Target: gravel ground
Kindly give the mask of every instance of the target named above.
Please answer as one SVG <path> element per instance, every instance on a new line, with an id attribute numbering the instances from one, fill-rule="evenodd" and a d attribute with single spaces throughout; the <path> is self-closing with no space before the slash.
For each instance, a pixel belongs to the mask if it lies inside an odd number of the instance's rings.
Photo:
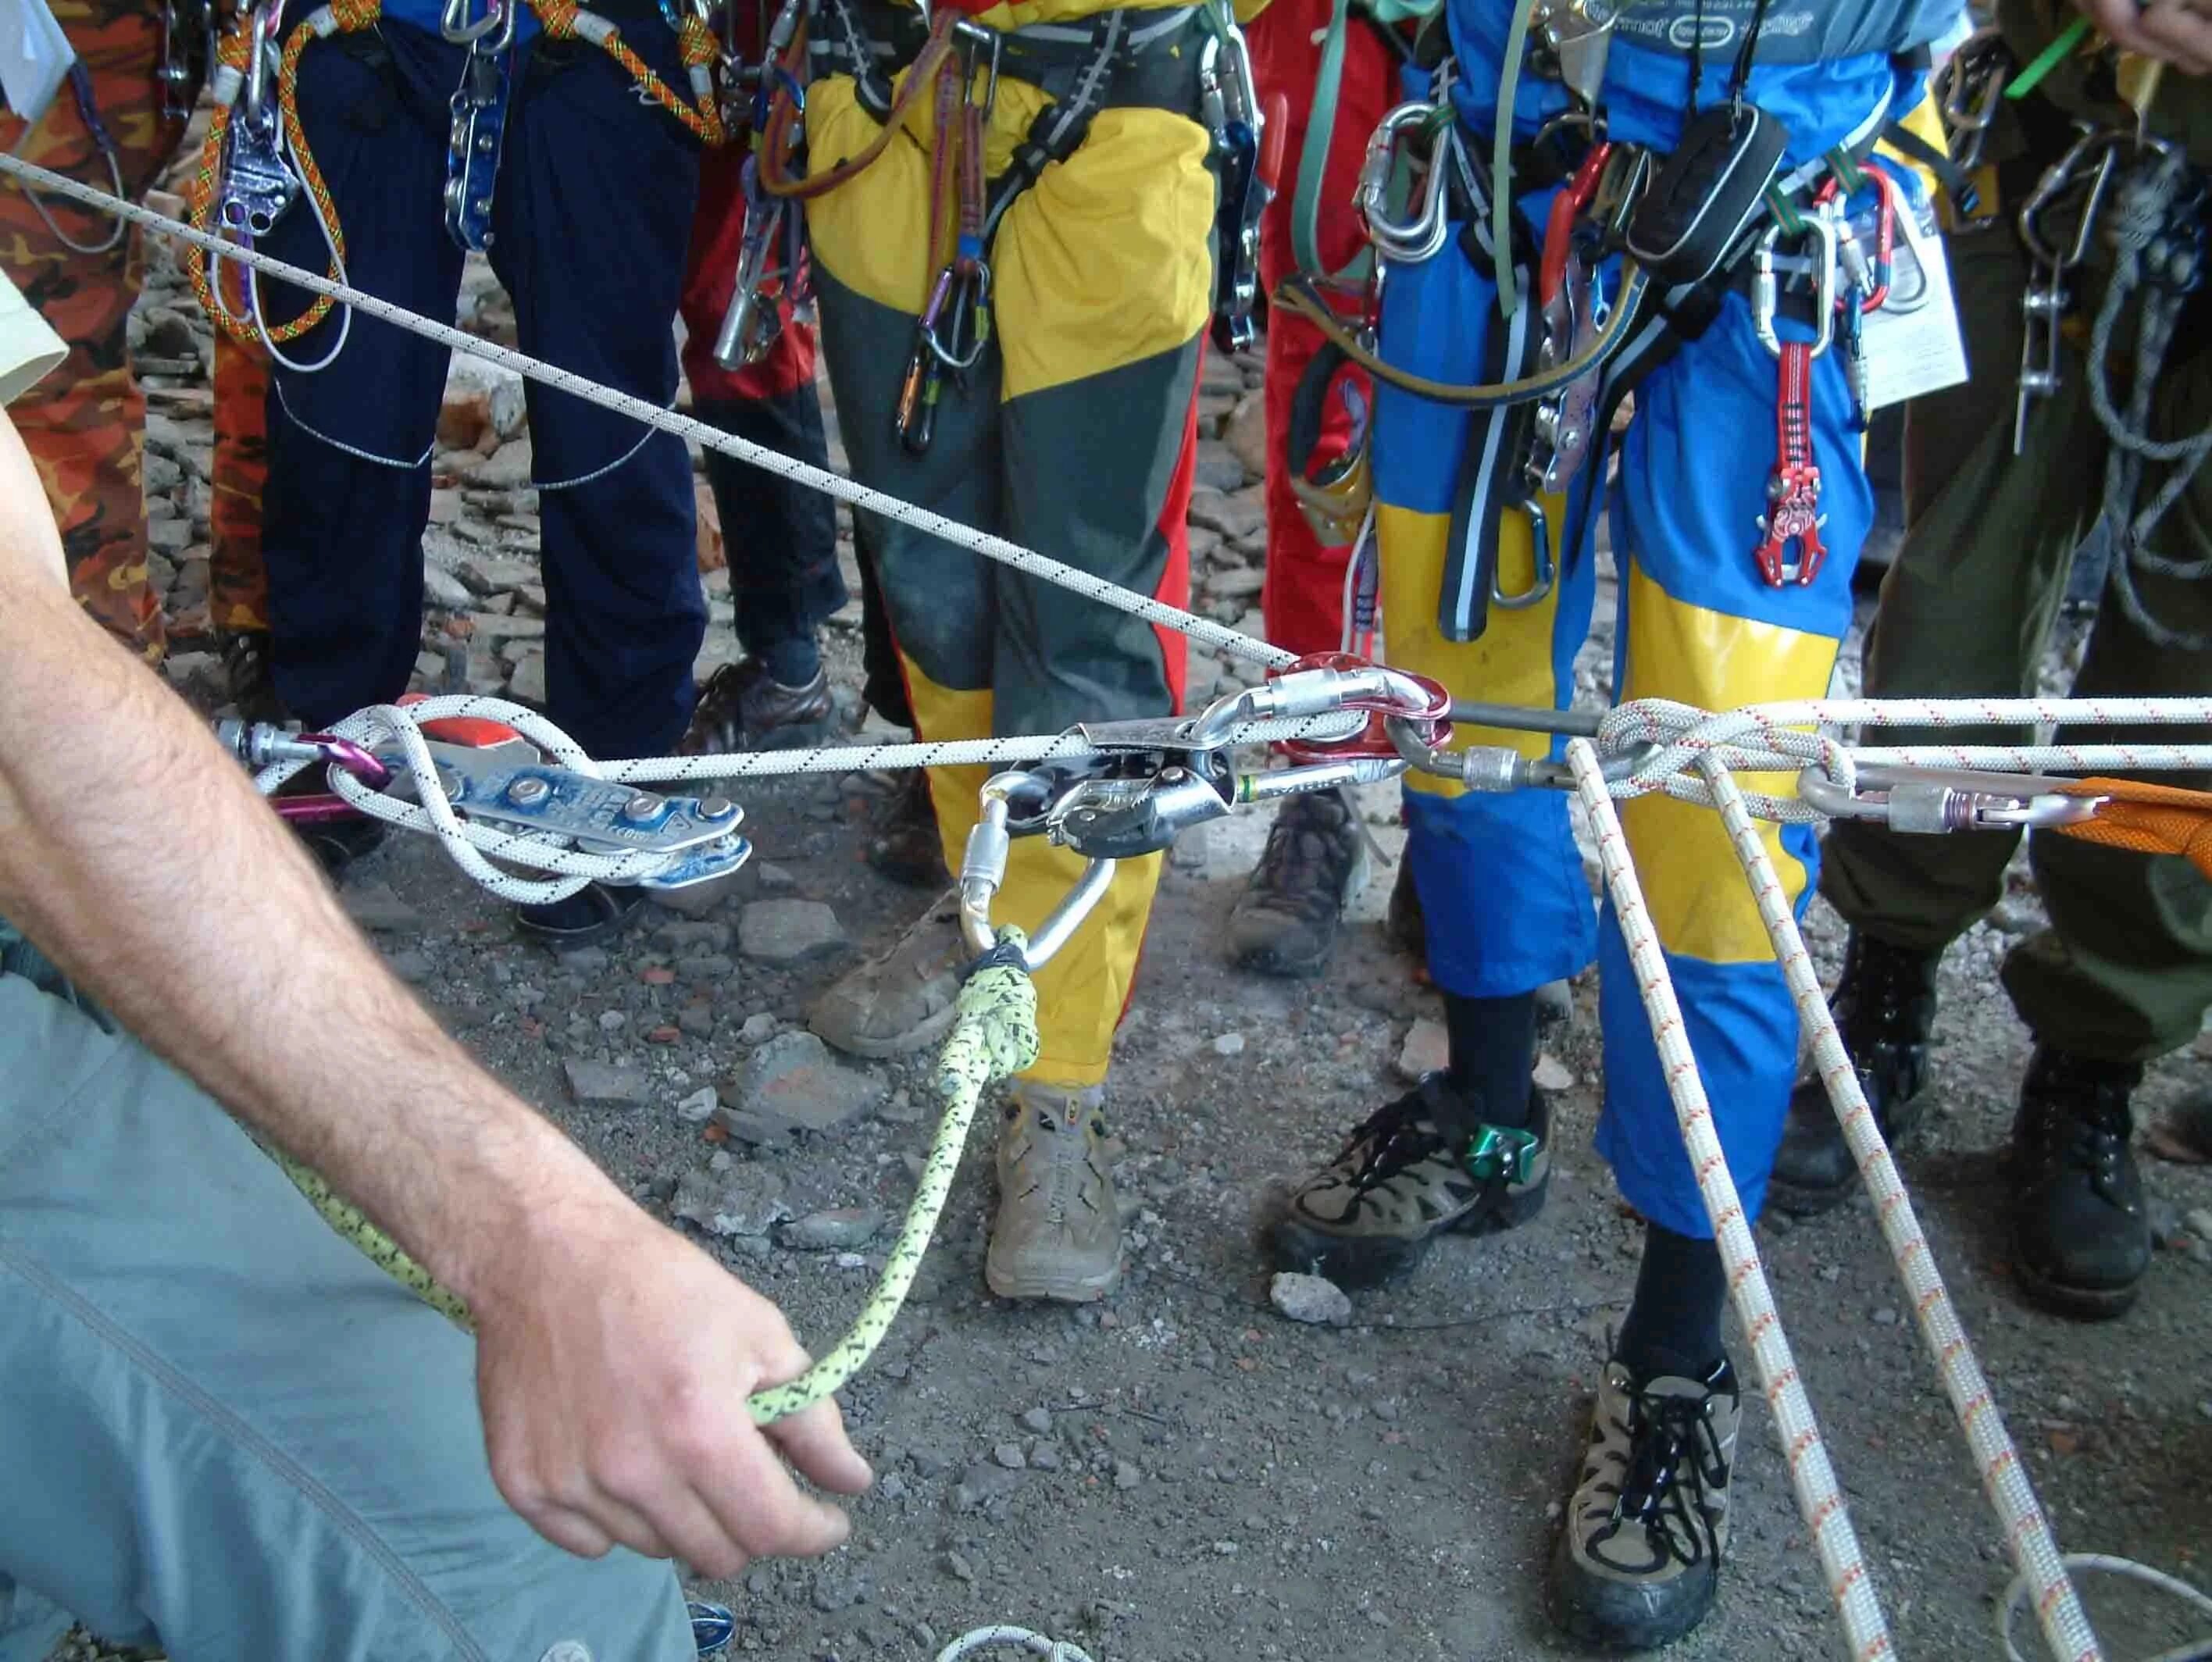
<path id="1" fill-rule="evenodd" d="M 1347 1125 L 1399 1089 L 1401 1051 L 1437 1002 L 1381 938 L 1389 869 L 1359 901 L 1326 980 L 1291 985 L 1229 974 L 1218 942 L 1266 822 L 1248 814 L 1179 846 L 1164 878 L 1111 1090 L 1130 1273 L 1114 1300 L 1087 1309 L 1009 1307 L 981 1284 L 992 1184 L 988 1137 L 975 1138 L 919 1285 L 880 1355 L 844 1398 L 855 1438 L 883 1475 L 847 1548 L 823 1564 L 757 1566 L 740 1585 L 703 1587 L 739 1610 L 738 1653 L 809 1661 L 921 1656 L 975 1624 L 1012 1620 L 1082 1643 L 1102 1662 L 1243 1657 L 1462 1661 L 1576 1654 L 1547 1633 L 1540 1583 L 1599 1366 L 1632 1283 L 1638 1235 L 1589 1147 L 1600 1073 L 1593 980 L 1577 984 L 1573 1017 L 1546 1038 L 1559 1149 L 1547 1210 L 1509 1236 L 1445 1242 L 1404 1286 L 1359 1298 L 1343 1327 L 1295 1325 L 1269 1308 L 1261 1234 L 1285 1183 L 1333 1151 Z M 759 1068 L 809 1064 L 798 1034 L 809 997 L 904 927 L 927 899 L 884 883 L 860 862 L 861 825 L 882 782 L 854 776 L 746 792 L 756 859 L 703 916 L 661 912 L 613 947 L 556 959 L 515 941 L 505 915 L 418 839 L 396 842 L 349 876 L 347 900 L 393 966 L 488 1065 L 564 1125 L 651 1210 L 740 1224 L 730 1235 L 678 1221 L 823 1346 L 860 1308 L 932 1133 L 920 1063 L 838 1073 L 835 1122 L 753 1143 L 723 1129 Z M 2002 1151 L 2027 1045 L 1995 978 L 2000 954 L 2040 916 L 2022 870 L 2004 907 L 1955 946 L 1945 967 L 1929 1127 L 1901 1157 L 1923 1222 L 2036 1483 L 2069 1549 L 2122 1553 L 2205 1583 L 2212 1450 L 2212 1169 L 2145 1161 L 2161 1247 L 2137 1309 L 2108 1327 L 2063 1324 L 2026 1306 L 2007 1272 Z M 1863 1201 L 1812 1223 L 1765 1222 L 1759 1245 L 1902 1655 L 1993 1659 L 1992 1608 L 2008 1575 L 1995 1526 Z M 422 682 L 528 693 L 540 613 L 525 432 L 502 434 L 495 386 L 473 440 L 441 456 Z M 1722 1608 L 1676 1654 L 1685 1658 L 1831 1657 L 1841 1647 L 1763 1405 L 1751 1402 Z M 205 567 L 204 333 L 158 259 L 145 316 L 155 418 L 149 474 L 162 579 L 188 647 Z M 1252 479 L 1257 399 L 1233 366 L 1208 371 L 1194 554 L 1201 610 L 1254 629 L 1263 530 Z M 2111 1655 L 2140 1656 L 2183 1643 L 2191 1629 L 2148 1594 L 2098 1586 L 2089 1595 Z M 2147 1117 L 2208 1086 L 2206 1045 L 2157 1065 L 2139 1098 Z M 856 607 L 828 632 L 835 674 L 858 685 Z M 214 659 L 184 650 L 169 670 L 188 694 L 215 699 Z M 725 573 L 712 573 L 709 663 L 732 655 Z M 1841 929 L 1817 904 L 1809 932 L 1826 972 L 1840 959 Z M 1370 792 L 1368 818 L 1386 854 L 1400 844 L 1392 798 Z M 497 331 L 503 302 L 475 283 L 463 314 Z M 1583 663 L 1584 694 L 1595 697 L 1603 635 Z"/>

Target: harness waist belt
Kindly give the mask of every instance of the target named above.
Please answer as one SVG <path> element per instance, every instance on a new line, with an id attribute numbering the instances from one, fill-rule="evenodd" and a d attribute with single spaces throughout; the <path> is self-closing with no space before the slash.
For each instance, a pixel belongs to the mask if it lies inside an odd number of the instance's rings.
<path id="1" fill-rule="evenodd" d="M 1861 3 L 1838 3 L 1837 0 L 1771 0 L 1759 33 L 1754 62 L 1767 64 L 1807 64 L 1874 54 L 1900 54 L 1942 38 L 1958 12 L 1957 0 L 1862 0 Z M 1759 7 L 1755 0 L 1623 0 L 1615 25 L 1616 42 L 1686 56 L 1700 48 L 1709 61 L 1726 62 L 1735 52 Z"/>
<path id="2" fill-rule="evenodd" d="M 1150 107 L 1192 115 L 1198 108 L 1199 54 L 1189 47 L 1202 19 L 1200 7 L 1122 8 L 1125 30 L 1101 107 Z M 997 64 L 1000 76 L 1030 83 L 1056 100 L 1064 100 L 1099 55 L 1096 25 L 1103 11 L 1064 23 L 1032 25 L 998 33 Z M 882 0 L 851 0 L 851 15 L 875 53 L 874 70 L 886 78 L 914 60 L 927 38 L 927 27 L 915 9 Z"/>

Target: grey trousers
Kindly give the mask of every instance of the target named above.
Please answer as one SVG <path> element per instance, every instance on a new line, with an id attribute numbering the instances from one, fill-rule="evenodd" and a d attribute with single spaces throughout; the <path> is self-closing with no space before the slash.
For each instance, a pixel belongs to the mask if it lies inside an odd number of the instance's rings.
<path id="1" fill-rule="evenodd" d="M 623 1553 L 585 1562 L 545 1544 L 506 1507 L 490 1481 L 473 1393 L 473 1344 L 337 1240 L 216 1103 L 137 1044 L 18 974 L 0 973 L 0 1662 L 42 1662 L 72 1615 L 110 1642 L 159 1647 L 176 1662 L 690 1662 L 694 1651 L 681 1591 L 669 1566 Z"/>

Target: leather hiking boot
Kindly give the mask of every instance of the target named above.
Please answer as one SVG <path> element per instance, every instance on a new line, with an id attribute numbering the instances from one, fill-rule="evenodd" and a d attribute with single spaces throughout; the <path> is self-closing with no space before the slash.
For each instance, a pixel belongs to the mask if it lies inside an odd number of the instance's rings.
<path id="1" fill-rule="evenodd" d="M 700 692 L 690 723 L 678 749 L 682 755 L 699 755 L 794 748 L 822 743 L 836 731 L 839 719 L 825 670 L 819 669 L 804 686 L 786 686 L 774 680 L 760 660 L 750 658 L 715 669 Z"/>
<path id="2" fill-rule="evenodd" d="M 1479 1104 L 1460 1097 L 1444 1074 L 1431 1074 L 1413 1091 L 1388 1104 L 1356 1128 L 1335 1160 L 1299 1185 L 1273 1234 L 1274 1261 L 1281 1270 L 1319 1275 L 1348 1288 L 1374 1287 L 1411 1271 L 1437 1237 L 1449 1233 L 1477 1234 L 1513 1227 L 1534 1216 L 1543 1205 L 1548 1183 L 1548 1109 L 1541 1093 L 1531 1091 L 1529 1125 L 1525 1132 L 1481 1125 Z M 1447 1139 L 1443 1125 L 1471 1127 Z"/>
<path id="3" fill-rule="evenodd" d="M 1229 919 L 1228 941 L 1231 961 L 1240 968 L 1270 976 L 1300 978 L 1319 974 L 1327 963 L 1344 907 L 1364 883 L 1370 869 L 1365 839 L 1351 806 L 1340 792 L 1293 796 L 1283 804 L 1270 830 L 1263 853 Z"/>
<path id="4" fill-rule="evenodd" d="M 1884 1138 L 1893 1145 L 1911 1132 L 1921 1115 L 1917 1101 L 1925 1084 L 1928 1044 L 1936 1010 L 1936 976 L 1942 955 L 1908 951 L 1855 931 L 1850 936 L 1842 974 L 1829 1002 L 1843 1041 Z M 1794 1216 L 1810 1216 L 1829 1210 L 1850 1196 L 1858 1182 L 1858 1172 L 1816 1069 L 1809 1068 L 1796 1085 L 1770 1184 L 1771 1204 Z"/>
<path id="5" fill-rule="evenodd" d="M 2013 1230 L 2015 1266 L 2024 1288 L 2036 1301 L 2061 1314 L 2091 1319 L 2118 1316 L 2132 1305 L 2148 1264 L 2152 1242 L 2140 1176 L 2131 1149 L 2130 1095 L 2142 1077 L 2141 1065 L 2100 1061 L 2039 1045 L 2033 1055 L 2022 1089 L 2014 1132 Z"/>
<path id="6" fill-rule="evenodd" d="M 1704 1380 L 1663 1375 L 1640 1381 L 1618 1360 L 1607 1363 L 1597 1392 L 1585 1458 L 1551 1565 L 1546 1604 L 1554 1624 L 1581 1643 L 1616 1651 L 1656 1648 L 1691 1631 L 1713 1607 L 1728 1535 L 1729 1487 L 1741 1417 L 1738 1386 L 1726 1359 Z"/>
<path id="7" fill-rule="evenodd" d="M 1120 1220 L 1104 1142 L 1101 1088 L 1067 1089 L 1016 1082 L 1003 1117 L 996 1160 L 1000 1198 L 987 1256 L 986 1283 L 1001 1298 L 1089 1302 L 1108 1296 L 1118 1283 L 1122 1264 Z"/>
<path id="8" fill-rule="evenodd" d="M 947 894 L 915 924 L 889 951 L 848 973 L 817 998 L 808 1014 L 809 1028 L 829 1046 L 851 1055 L 876 1060 L 918 1050 L 942 1037 L 954 1023 L 962 970 L 969 957 L 958 928 L 957 895 Z"/>
<path id="9" fill-rule="evenodd" d="M 907 887 L 940 889 L 951 880 L 926 769 L 905 769 L 873 816 L 866 858 L 870 867 L 884 878 Z"/>

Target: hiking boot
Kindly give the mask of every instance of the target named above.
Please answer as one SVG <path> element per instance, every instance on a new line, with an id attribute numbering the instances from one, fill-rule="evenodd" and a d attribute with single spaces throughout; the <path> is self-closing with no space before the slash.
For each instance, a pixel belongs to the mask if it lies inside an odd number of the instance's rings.
<path id="1" fill-rule="evenodd" d="M 1262 854 L 1229 919 L 1228 941 L 1231 961 L 1240 968 L 1267 975 L 1294 978 L 1317 975 L 1326 965 L 1345 906 L 1367 880 L 1369 866 L 1365 836 L 1343 793 L 1332 792 L 1290 797 L 1278 812 Z"/>
<path id="2" fill-rule="evenodd" d="M 282 724 L 288 717 L 274 688 L 270 665 L 270 636 L 265 629 L 240 629 L 225 633 L 220 648 L 228 701 L 240 720 Z"/>
<path id="3" fill-rule="evenodd" d="M 1297 1186 L 1273 1235 L 1274 1259 L 1279 1269 L 1322 1276 L 1347 1288 L 1373 1287 L 1411 1271 L 1437 1237 L 1450 1233 L 1479 1234 L 1519 1225 L 1540 1211 L 1548 1184 L 1548 1110 L 1541 1093 L 1531 1092 L 1529 1127 L 1525 1134 L 1480 1125 L 1480 1104 L 1459 1096 L 1444 1074 L 1436 1073 L 1359 1125 L 1334 1162 Z M 1456 1127 L 1449 1143 L 1441 1126 Z"/>
<path id="4" fill-rule="evenodd" d="M 1614 1650 L 1654 1649 L 1686 1634 L 1704 1618 L 1715 1601 L 1728 1533 L 1728 1490 L 1740 1421 L 1740 1398 L 1732 1367 L 1724 1358 L 1707 1380 L 1663 1375 L 1640 1381 L 1619 1361 L 1608 1362 L 1597 1394 L 1585 1458 L 1551 1565 L 1546 1604 L 1555 1626 L 1583 1644 Z"/>
<path id="5" fill-rule="evenodd" d="M 1842 974 L 1829 1002 L 1844 1043 L 1882 1135 L 1893 1146 L 1911 1132 L 1921 1115 L 1917 1102 L 1925 1083 L 1928 1043 L 1936 1010 L 1936 977 L 1941 955 L 1909 951 L 1854 931 L 1850 936 Z M 1811 1216 L 1831 1209 L 1854 1192 L 1859 1174 L 1815 1065 L 1796 1083 L 1768 1190 L 1773 1204 L 1793 1216 Z"/>
<path id="6" fill-rule="evenodd" d="M 804 686 L 786 686 L 774 680 L 760 660 L 750 658 L 715 669 L 700 692 L 690 723 L 678 747 L 679 754 L 697 755 L 795 748 L 822 743 L 836 731 L 839 719 L 825 670 L 819 669 Z"/>
<path id="7" fill-rule="evenodd" d="M 2131 1150 L 2130 1094 L 2142 1077 L 2141 1065 L 2098 1061 L 2039 1044 L 2024 1081 L 2014 1131 L 2013 1228 L 2015 1265 L 2024 1288 L 2035 1301 L 2058 1313 L 2090 1319 L 2118 1316 L 2133 1304 L 2150 1258 L 2151 1237 L 2140 1177 Z"/>
<path id="8" fill-rule="evenodd" d="M 808 1013 L 809 1028 L 829 1046 L 851 1055 L 876 1060 L 921 1049 L 943 1036 L 954 1023 L 963 969 L 970 956 L 958 926 L 957 895 L 947 894 L 915 924 L 889 951 L 847 974 L 822 993 Z"/>
<path id="9" fill-rule="evenodd" d="M 903 769 L 896 786 L 874 816 L 866 856 L 868 864 L 879 875 L 902 886 L 940 889 L 951 880 L 926 769 Z"/>
<path id="10" fill-rule="evenodd" d="M 1061 1089 L 1016 1082 L 1003 1117 L 997 1160 L 1000 1199 L 987 1256 L 986 1283 L 1001 1298 L 1089 1302 L 1106 1297 L 1117 1285 L 1122 1266 L 1120 1217 L 1105 1149 L 1102 1088 Z"/>

